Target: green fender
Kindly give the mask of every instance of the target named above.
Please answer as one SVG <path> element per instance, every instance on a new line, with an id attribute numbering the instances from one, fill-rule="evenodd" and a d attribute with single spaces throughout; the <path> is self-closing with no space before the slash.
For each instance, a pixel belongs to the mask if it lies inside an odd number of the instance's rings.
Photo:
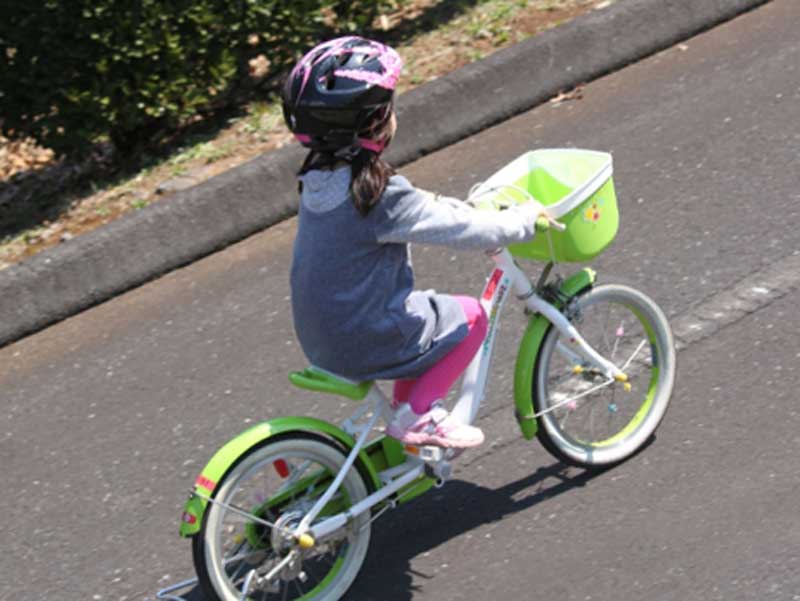
<path id="1" fill-rule="evenodd" d="M 355 440 L 340 428 L 326 421 L 308 417 L 283 417 L 260 423 L 243 432 L 231 440 L 218 450 L 205 467 L 195 481 L 194 490 L 208 497 L 212 497 L 215 489 L 229 470 L 243 454 L 270 437 L 291 432 L 301 432 L 320 433 L 339 442 L 347 449 L 351 449 L 355 444 Z M 180 535 L 185 537 L 194 535 L 199 531 L 208 502 L 192 494 L 184 507 L 180 528 Z M 359 453 L 358 459 L 371 480 L 365 483 L 375 491 L 382 486 L 376 468 L 368 453 L 369 447 Z"/>
<path id="2" fill-rule="evenodd" d="M 549 321 L 541 314 L 535 314 L 531 318 L 524 334 L 521 340 L 516 362 L 514 380 L 515 414 L 524 438 L 531 439 L 537 434 L 538 426 L 534 414 L 532 393 L 533 375 L 540 347 L 550 325 Z M 591 268 L 585 268 L 564 281 L 560 289 L 561 293 L 567 298 L 571 298 L 579 294 L 594 284 L 597 275 Z M 555 302 L 555 306 L 560 309 L 563 303 Z"/>

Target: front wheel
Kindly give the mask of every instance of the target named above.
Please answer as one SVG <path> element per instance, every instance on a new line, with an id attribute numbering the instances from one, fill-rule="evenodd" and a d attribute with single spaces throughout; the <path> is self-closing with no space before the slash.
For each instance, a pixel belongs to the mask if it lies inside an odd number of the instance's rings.
<path id="1" fill-rule="evenodd" d="M 672 334 L 667 319 L 655 302 L 641 292 L 623 285 L 602 285 L 574 299 L 567 312 L 578 331 L 592 347 L 629 376 L 629 391 L 622 383 L 612 382 L 582 358 L 574 341 L 565 339 L 552 324 L 545 336 L 536 364 L 533 381 L 533 401 L 538 423 L 538 438 L 549 452 L 566 463 L 583 467 L 605 467 L 621 462 L 635 453 L 649 441 L 666 412 L 671 396 L 676 370 L 676 356 Z"/>
<path id="2" fill-rule="evenodd" d="M 257 600 L 297 600 L 333 601 L 340 599 L 356 577 L 365 557 L 370 539 L 369 511 L 351 520 L 339 531 L 309 549 L 301 549 L 290 533 L 326 490 L 345 461 L 345 455 L 335 444 L 323 438 L 301 435 L 274 439 L 249 451 L 221 481 L 213 499 L 226 505 L 214 503 L 207 508 L 200 532 L 193 538 L 193 557 L 200 584 L 208 598 L 222 601 Z M 339 489 L 319 515 L 317 522 L 345 510 L 368 495 L 366 486 L 357 469 L 352 466 Z M 270 527 L 242 515 L 242 510 L 274 525 Z"/>

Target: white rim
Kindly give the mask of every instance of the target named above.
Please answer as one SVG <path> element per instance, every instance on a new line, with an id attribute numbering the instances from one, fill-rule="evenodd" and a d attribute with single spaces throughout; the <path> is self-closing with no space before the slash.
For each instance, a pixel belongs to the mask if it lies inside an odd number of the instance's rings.
<path id="1" fill-rule="evenodd" d="M 335 474 L 344 462 L 344 456 L 328 445 L 318 441 L 294 439 L 275 443 L 255 452 L 232 472 L 223 482 L 217 494 L 223 500 L 232 487 L 248 477 L 251 472 L 273 456 L 279 457 L 289 453 L 314 461 L 327 468 Z M 217 594 L 226 601 L 240 601 L 241 593 L 233 588 L 224 571 L 219 548 L 223 511 L 218 505 L 212 505 L 209 509 L 208 521 L 205 531 L 205 551 L 204 556 L 208 573 Z M 360 529 L 343 558 L 345 564 L 329 585 L 323 596 L 314 597 L 315 601 L 333 601 L 339 599 L 349 587 L 357 575 L 365 558 L 369 543 L 371 530 L 368 523 L 368 513 L 356 518 L 356 527 Z M 353 502 L 367 496 L 366 489 L 357 470 L 353 469 L 343 482 L 342 486 L 346 488 Z M 269 451 L 266 455 L 260 451 Z"/>
<path id="2" fill-rule="evenodd" d="M 594 447 L 574 443 L 553 421 L 551 416 L 545 415 L 543 419 L 547 434 L 564 454 L 582 464 L 601 465 L 617 462 L 636 452 L 641 445 L 650 437 L 657 427 L 667 409 L 670 400 L 675 374 L 675 359 L 671 333 L 664 316 L 649 299 L 637 291 L 627 287 L 606 285 L 591 292 L 596 296 L 584 299 L 586 307 L 602 302 L 618 300 L 623 307 L 626 301 L 645 313 L 655 330 L 657 351 L 661 359 L 659 363 L 660 370 L 656 393 L 649 411 L 642 421 L 630 435 L 607 447 Z M 551 330 L 542 346 L 543 361 L 537 374 L 537 397 L 547 403 L 546 377 L 558 338 L 556 330 Z M 547 409 L 540 406 L 537 410 Z"/>

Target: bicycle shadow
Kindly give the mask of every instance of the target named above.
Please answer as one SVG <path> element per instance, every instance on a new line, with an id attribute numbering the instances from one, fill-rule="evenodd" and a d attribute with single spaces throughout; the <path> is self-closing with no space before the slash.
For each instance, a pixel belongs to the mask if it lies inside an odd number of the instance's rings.
<path id="1" fill-rule="evenodd" d="M 558 462 L 546 467 L 540 467 L 529 476 L 493 489 L 462 480 L 449 480 L 441 490 L 433 490 L 378 519 L 372 534 L 368 555 L 359 575 L 344 599 L 352 601 L 411 601 L 417 588 L 411 579 L 415 575 L 424 579 L 433 577 L 414 570 L 410 565 L 412 559 L 478 527 L 503 519 L 510 515 L 532 508 L 541 502 L 587 484 L 592 479 L 612 469 L 585 471 Z M 186 601 L 208 601 L 197 585 L 182 597 Z M 546 481 L 556 479 L 555 485 L 548 486 Z M 527 491 L 532 492 L 517 499 L 513 498 Z M 396 535 L 402 531 L 402 538 Z"/>
<path id="2" fill-rule="evenodd" d="M 391 513 L 374 529 L 367 558 L 357 579 L 344 599 L 363 601 L 410 601 L 419 587 L 412 583 L 413 575 L 427 580 L 433 577 L 414 570 L 411 566 L 412 559 L 478 527 L 503 519 L 510 515 L 530 509 L 543 501 L 582 486 L 608 470 L 582 471 L 559 462 L 546 467 L 541 467 L 529 476 L 494 489 L 459 480 L 450 481 L 439 491 L 430 492 Z M 547 480 L 556 479 L 555 485 L 548 485 Z"/>

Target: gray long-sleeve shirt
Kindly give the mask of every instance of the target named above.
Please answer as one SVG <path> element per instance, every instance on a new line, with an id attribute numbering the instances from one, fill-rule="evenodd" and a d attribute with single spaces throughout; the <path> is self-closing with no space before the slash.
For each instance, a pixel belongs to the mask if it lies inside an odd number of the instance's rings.
<path id="1" fill-rule="evenodd" d="M 350 195 L 350 166 L 330 171 L 311 171 L 302 176 L 303 186 L 291 274 L 292 305 L 296 334 L 311 364 L 355 380 L 412 378 L 421 375 L 453 349 L 467 334 L 466 318 L 456 298 L 430 291 L 415 291 L 408 242 L 444 245 L 456 248 L 496 248 L 533 237 L 536 212 L 520 210 L 497 212 L 476 210 L 458 200 L 435 196 L 417 189 L 399 174 L 392 177 L 379 203 L 364 217 L 355 210 Z"/>

